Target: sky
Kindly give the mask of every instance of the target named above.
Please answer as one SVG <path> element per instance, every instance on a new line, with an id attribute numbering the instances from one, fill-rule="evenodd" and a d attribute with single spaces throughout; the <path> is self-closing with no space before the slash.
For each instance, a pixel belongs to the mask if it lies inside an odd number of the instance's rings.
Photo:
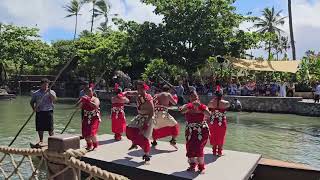
<path id="1" fill-rule="evenodd" d="M 71 0 L 0 0 L 0 22 L 5 23 L 9 23 L 21 26 L 36 27 L 40 29 L 41 38 L 48 43 L 61 39 L 72 39 L 74 30 L 74 18 L 65 18 L 66 13 L 63 7 Z M 311 50 L 320 51 L 320 0 L 292 0 L 293 22 L 297 53 L 298 58 L 301 58 L 307 50 Z M 140 23 L 148 20 L 159 24 L 162 20 L 162 16 L 158 16 L 153 13 L 154 7 L 150 5 L 146 5 L 140 2 L 140 0 L 109 0 L 111 7 L 111 14 L 119 14 L 120 17 L 126 20 L 133 20 Z M 244 14 L 251 12 L 257 16 L 261 16 L 261 11 L 266 7 L 270 7 L 274 6 L 277 10 L 283 9 L 283 16 L 287 16 L 287 0 L 237 0 L 234 5 L 237 9 L 237 12 Z M 90 5 L 84 5 L 80 13 L 82 14 L 79 18 L 78 32 L 86 29 L 90 29 Z M 261 50 L 256 50 L 252 53 L 257 56 L 264 55 L 265 57 L 265 52 Z M 253 25 L 249 23 L 243 23 L 240 28 L 245 30 Z M 287 22 L 282 28 L 289 36 L 289 26 Z M 95 22 L 96 28 L 103 20 L 102 18 Z"/>

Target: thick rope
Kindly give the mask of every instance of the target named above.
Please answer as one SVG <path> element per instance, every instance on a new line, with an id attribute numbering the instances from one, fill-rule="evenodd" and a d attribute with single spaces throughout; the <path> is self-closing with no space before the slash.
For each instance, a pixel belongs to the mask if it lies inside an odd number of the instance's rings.
<path id="1" fill-rule="evenodd" d="M 42 156 L 42 153 L 46 150 L 44 149 L 38 149 L 22 148 L 13 148 L 5 146 L 0 146 L 0 152 L 4 153 L 5 154 L 12 154 L 28 156 L 28 155 L 33 156 Z"/>
<path id="2" fill-rule="evenodd" d="M 67 166 L 64 169 L 49 177 L 50 180 L 57 176 L 61 174 L 69 169 L 72 169 L 75 175 L 75 176 L 79 177 L 77 170 L 85 172 L 92 178 L 99 178 L 107 180 L 125 180 L 129 179 L 123 176 L 103 170 L 100 168 L 86 163 L 78 159 L 84 156 L 88 151 L 84 149 L 78 149 L 76 150 L 70 149 L 63 153 L 52 152 L 47 149 L 35 149 L 19 148 L 15 148 L 0 146 L 0 152 L 11 157 L 11 163 L 13 164 L 14 168 L 13 172 L 8 176 L 0 166 L 0 170 L 6 179 L 10 178 L 12 175 L 17 174 L 23 180 L 22 176 L 19 171 L 19 167 L 21 166 L 23 160 L 27 157 L 27 160 L 31 163 L 32 174 L 30 178 L 38 179 L 37 174 L 38 170 L 46 159 L 48 162 L 59 163 Z M 35 169 L 30 156 L 41 156 L 42 158 L 38 167 Z M 20 162 L 16 164 L 14 159 L 11 154 L 20 155 L 24 156 Z M 4 160 L 4 158 L 1 159 Z"/>

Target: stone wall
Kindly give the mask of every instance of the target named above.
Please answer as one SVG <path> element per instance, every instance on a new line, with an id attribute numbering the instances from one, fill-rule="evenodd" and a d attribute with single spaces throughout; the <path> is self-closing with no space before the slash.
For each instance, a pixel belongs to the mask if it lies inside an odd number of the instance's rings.
<path id="1" fill-rule="evenodd" d="M 320 104 L 318 103 L 319 104 L 312 103 L 302 102 L 298 102 L 296 106 L 295 107 L 295 114 L 309 116 L 313 116 L 320 117 Z"/>
<path id="2" fill-rule="evenodd" d="M 225 96 L 224 99 L 229 101 L 233 101 L 236 97 L 241 102 L 243 107 L 242 111 L 255 112 L 278 113 L 285 113 L 302 115 L 309 116 L 316 116 L 320 117 L 320 104 L 316 104 L 312 103 L 302 102 L 302 97 L 288 97 L 284 98 L 280 97 L 265 97 L 245 96 Z M 200 96 L 201 102 L 207 104 L 212 98 L 212 96 Z M 99 94 L 100 98 L 104 99 L 110 99 L 110 94 Z M 185 97 L 186 101 L 189 97 Z"/>
<path id="3" fill-rule="evenodd" d="M 274 97 L 265 97 L 245 96 L 225 96 L 224 99 L 229 101 L 231 102 L 236 98 L 241 102 L 243 109 L 243 111 L 258 112 L 264 112 L 289 113 L 295 113 L 296 109 L 296 105 L 299 101 L 303 101 L 301 97 L 286 98 Z M 208 103 L 211 98 L 207 96 L 204 96 L 200 98 L 204 103 Z"/>

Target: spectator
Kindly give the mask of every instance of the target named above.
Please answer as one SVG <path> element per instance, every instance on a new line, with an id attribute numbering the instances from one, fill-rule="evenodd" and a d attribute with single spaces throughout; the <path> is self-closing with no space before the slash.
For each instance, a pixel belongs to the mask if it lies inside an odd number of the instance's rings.
<path id="1" fill-rule="evenodd" d="M 289 97 L 293 97 L 294 95 L 295 90 L 295 86 L 293 82 L 290 82 L 288 86 L 287 96 Z"/>
<path id="2" fill-rule="evenodd" d="M 281 82 L 279 86 L 280 86 L 280 94 L 279 92 L 280 96 L 281 97 L 286 97 L 286 89 L 287 83 L 285 82 Z"/>
<path id="3" fill-rule="evenodd" d="M 176 91 L 178 98 L 178 104 L 181 105 L 185 103 L 184 100 L 184 96 L 183 98 L 184 92 L 183 82 L 181 81 L 179 81 L 179 86 L 175 86 Z"/>

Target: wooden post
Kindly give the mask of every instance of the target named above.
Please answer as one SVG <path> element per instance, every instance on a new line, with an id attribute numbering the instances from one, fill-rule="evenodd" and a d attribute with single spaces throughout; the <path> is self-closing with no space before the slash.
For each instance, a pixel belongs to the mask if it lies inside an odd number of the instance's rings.
<path id="1" fill-rule="evenodd" d="M 48 151 L 53 152 L 59 153 L 63 153 L 69 149 L 79 149 L 80 147 L 80 137 L 78 136 L 64 134 L 62 135 L 58 135 L 52 136 L 48 138 Z M 69 169 L 60 175 L 54 178 L 54 180 L 76 180 L 81 179 L 79 170 L 74 171 L 77 173 L 74 173 L 72 169 Z M 47 165 L 48 165 L 48 173 L 49 177 L 50 177 L 60 172 L 67 167 L 63 162 L 59 163 L 55 162 L 51 162 L 49 161 Z"/>

